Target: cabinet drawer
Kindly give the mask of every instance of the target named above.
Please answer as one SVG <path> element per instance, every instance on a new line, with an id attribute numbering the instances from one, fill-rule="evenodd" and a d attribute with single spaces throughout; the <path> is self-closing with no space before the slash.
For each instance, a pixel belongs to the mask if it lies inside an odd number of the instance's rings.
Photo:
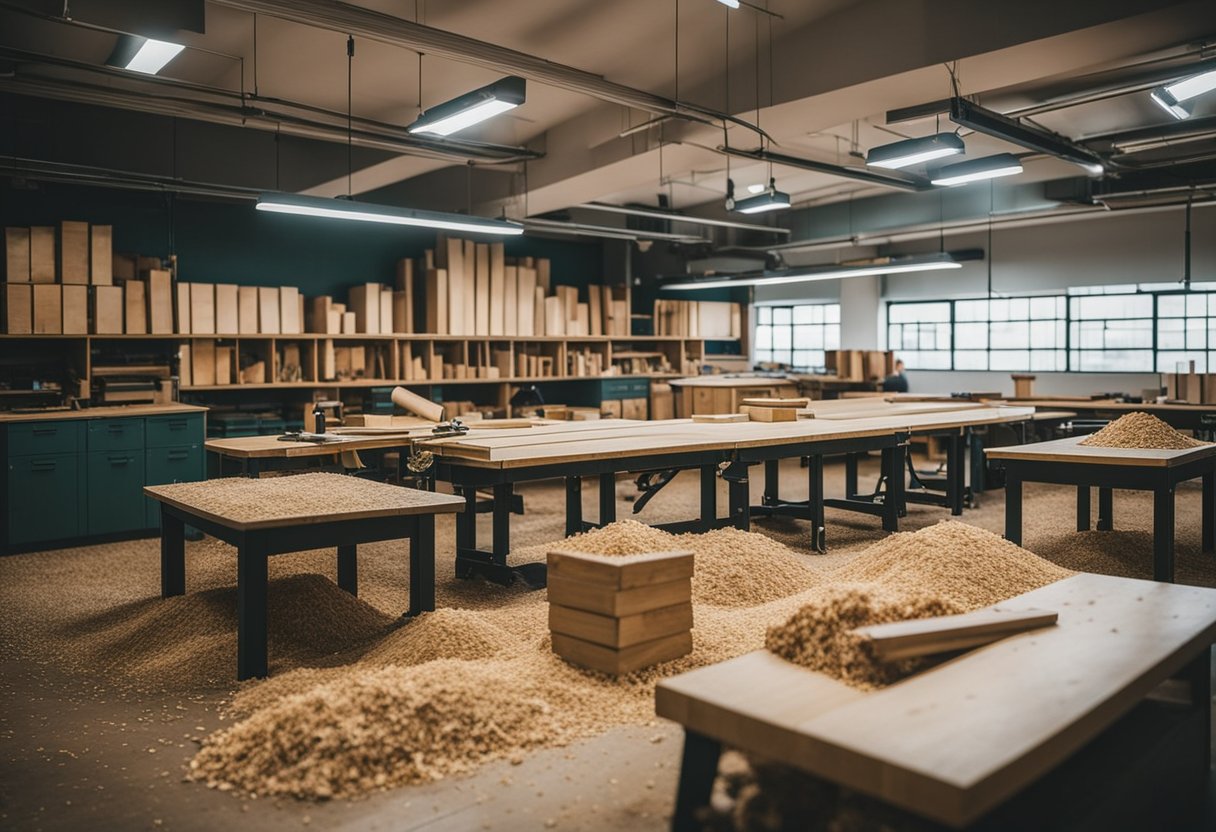
<path id="1" fill-rule="evenodd" d="M 87 530 L 89 534 L 101 534 L 127 531 L 145 528 L 146 513 L 142 490 L 144 483 L 144 454 L 142 450 L 113 450 L 88 453 L 87 458 Z"/>
<path id="2" fill-rule="evenodd" d="M 57 421 L 50 421 L 12 424 L 7 427 L 8 445 L 8 453 L 10 457 L 67 453 L 74 453 L 83 450 L 82 432 L 83 422 L 74 420 Z"/>
<path id="3" fill-rule="evenodd" d="M 122 418 L 93 420 L 88 423 L 88 440 L 87 445 L 89 453 L 108 451 L 142 450 L 144 446 L 144 418 Z"/>
<path id="4" fill-rule="evenodd" d="M 200 444 L 159 448 L 149 448 L 145 455 L 145 485 L 151 485 L 196 481 L 204 478 L 204 454 Z M 146 528 L 157 528 L 160 524 L 160 502 L 144 497 Z"/>
<path id="5" fill-rule="evenodd" d="M 147 417 L 145 421 L 145 444 L 147 448 L 156 448 L 196 444 L 204 441 L 204 430 L 203 413 L 191 413 Z"/>
<path id="6" fill-rule="evenodd" d="M 7 473 L 8 513 L 8 544 L 14 545 L 77 537 L 84 533 L 81 524 L 82 481 L 78 455 L 73 454 L 16 457 L 9 460 Z"/>

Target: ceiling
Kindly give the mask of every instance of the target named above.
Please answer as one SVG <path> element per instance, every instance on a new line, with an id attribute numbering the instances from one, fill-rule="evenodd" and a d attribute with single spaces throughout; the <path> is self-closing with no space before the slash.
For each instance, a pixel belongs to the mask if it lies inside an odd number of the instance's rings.
<path id="1" fill-rule="evenodd" d="M 711 114 L 738 117 L 726 127 L 678 118 L 655 121 L 656 113 L 599 99 L 567 85 L 529 81 L 527 104 L 459 136 L 495 145 L 499 158 L 475 160 L 509 175 L 504 193 L 479 195 L 475 211 L 540 215 L 590 201 L 655 205 L 660 193 L 676 208 L 715 212 L 724 195 L 729 159 L 718 148 L 758 149 L 757 123 L 779 153 L 854 168 L 871 146 L 956 128 L 940 113 L 889 124 L 887 112 L 947 99 L 952 92 L 948 63 L 957 75 L 958 92 L 1000 113 L 1032 111 L 1032 123 L 1073 139 L 1092 139 L 1105 150 L 1118 147 L 1118 133 L 1149 130 L 1123 159 L 1125 169 L 1216 157 L 1216 129 L 1184 139 L 1147 135 L 1174 122 L 1148 100 L 1142 77 L 1156 71 L 1185 75 L 1216 39 L 1216 3 L 1139 0 L 1065 4 L 1034 0 L 766 0 L 772 16 L 746 8 L 732 11 L 714 0 L 547 0 L 543 4 L 524 0 L 364 0 L 355 6 L 530 55 Z M 342 144 L 348 92 L 346 33 L 341 26 L 313 25 L 247 10 L 257 4 L 220 0 L 205 3 L 205 33 L 179 32 L 175 37 L 189 47 L 160 74 L 182 85 L 151 81 L 120 72 L 98 73 L 117 40 L 113 31 L 61 19 L 61 2 L 0 2 L 0 58 L 9 58 L 12 72 L 0 72 L 0 92 L 31 93 L 18 82 L 39 81 L 35 93 L 89 101 L 98 89 L 135 94 L 126 104 L 98 98 L 104 106 L 140 108 L 140 97 L 171 96 L 186 117 L 219 120 L 215 113 L 191 115 L 196 101 L 265 105 L 260 130 L 273 129 L 282 107 L 329 125 L 322 140 Z M 385 38 L 357 37 L 349 84 L 352 116 L 388 138 L 358 160 L 352 182 L 357 193 L 395 187 L 426 208 L 436 189 L 465 181 L 467 155 L 398 146 L 405 125 L 426 108 L 512 72 L 461 59 L 424 55 Z M 772 177 L 799 204 L 815 204 L 892 191 L 847 177 L 734 158 L 728 171 L 740 188 Z M 347 175 L 318 165 L 293 171 L 299 190 L 333 196 L 347 191 Z M 1083 176 L 1077 166 L 1041 155 L 1028 155 L 1020 183 Z M 988 136 L 962 131 L 969 158 L 1028 150 Z M 1192 121 L 1216 118 L 1216 96 L 1208 96 Z M 500 158 L 527 147 L 533 160 L 503 165 Z M 312 0 L 299 6 L 343 10 L 344 3 Z M 1069 103 L 1098 89 L 1115 90 L 1099 100 Z M 222 159 L 227 149 L 220 143 L 206 151 Z M 138 32 L 137 12 L 122 29 Z"/>

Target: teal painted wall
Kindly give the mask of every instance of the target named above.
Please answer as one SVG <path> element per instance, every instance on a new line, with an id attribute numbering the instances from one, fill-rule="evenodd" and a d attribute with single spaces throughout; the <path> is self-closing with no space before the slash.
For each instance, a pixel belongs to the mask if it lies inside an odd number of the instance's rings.
<path id="1" fill-rule="evenodd" d="M 97 187 L 42 183 L 31 189 L 17 189 L 7 180 L 0 185 L 0 223 L 13 226 L 52 225 L 62 220 L 78 220 L 114 226 L 114 250 L 162 257 L 177 253 L 181 279 L 194 282 L 221 282 L 251 285 L 298 285 L 306 295 L 333 294 L 344 297 L 346 287 L 363 282 L 393 282 L 396 262 L 403 257 L 418 257 L 435 243 L 435 232 L 359 223 L 343 223 L 326 219 L 265 214 L 255 210 L 250 202 L 215 200 Z M 599 244 L 512 237 L 505 242 L 507 256 L 548 257 L 552 262 L 552 273 L 555 283 L 580 286 L 602 280 L 602 250 Z"/>

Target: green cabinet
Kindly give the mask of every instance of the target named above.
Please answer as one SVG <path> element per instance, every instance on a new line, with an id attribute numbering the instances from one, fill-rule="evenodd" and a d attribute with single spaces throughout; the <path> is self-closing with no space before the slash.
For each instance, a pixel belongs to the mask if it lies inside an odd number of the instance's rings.
<path id="1" fill-rule="evenodd" d="M 159 528 L 159 506 L 142 495 L 144 485 L 204 479 L 204 413 L 192 411 L 144 416 L 111 412 L 98 419 L 82 411 L 79 418 L 53 418 L 0 424 L 0 446 L 6 466 L 6 476 L 0 482 L 6 513 L 1 543 L 6 550 L 103 535 L 126 535 Z"/>
<path id="2" fill-rule="evenodd" d="M 614 379 L 605 379 L 600 382 L 601 388 L 601 400 L 613 400 L 637 398 L 648 398 L 650 384 L 649 379 L 625 378 L 616 378 Z"/>

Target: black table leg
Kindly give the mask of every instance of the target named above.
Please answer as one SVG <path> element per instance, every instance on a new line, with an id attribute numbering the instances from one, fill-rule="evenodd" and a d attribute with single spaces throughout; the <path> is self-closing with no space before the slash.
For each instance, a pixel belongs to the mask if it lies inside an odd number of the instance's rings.
<path id="1" fill-rule="evenodd" d="M 1202 551 L 1207 552 L 1216 551 L 1216 503 L 1216 470 L 1204 474 L 1202 478 Z"/>
<path id="2" fill-rule="evenodd" d="M 776 505 L 779 500 L 779 460 L 766 460 L 764 464 L 765 468 L 764 493 L 762 499 L 762 505 Z"/>
<path id="3" fill-rule="evenodd" d="M 1091 524 L 1091 490 L 1089 486 L 1077 486 L 1077 498 L 1076 527 L 1079 532 L 1089 531 Z"/>
<path id="4" fill-rule="evenodd" d="M 717 524 L 717 466 L 707 465 L 700 468 L 700 491 L 701 531 L 709 531 Z"/>
<path id="5" fill-rule="evenodd" d="M 1112 488 L 1098 487 L 1098 517 L 1096 527 L 1098 531 L 1109 531 L 1113 530 L 1113 494 Z"/>
<path id="6" fill-rule="evenodd" d="M 811 547 L 813 551 L 823 553 L 827 552 L 826 541 L 825 517 L 823 484 L 823 456 L 815 455 L 808 458 L 808 505 L 811 522 Z"/>
<path id="7" fill-rule="evenodd" d="M 598 521 L 601 526 L 614 522 L 616 518 L 616 480 L 615 473 L 604 473 L 599 475 L 599 517 Z"/>
<path id="8" fill-rule="evenodd" d="M 1007 466 L 1006 473 L 1005 531 L 1004 538 L 1017 545 L 1021 545 L 1022 539 L 1022 512 L 1023 484 L 1020 476 Z"/>
<path id="9" fill-rule="evenodd" d="M 903 471 L 906 459 L 906 446 L 898 444 L 892 447 L 884 449 L 882 454 L 886 487 L 886 492 L 884 496 L 882 525 L 884 530 L 892 532 L 898 531 L 899 517 L 905 513 L 904 502 L 904 475 Z"/>
<path id="10" fill-rule="evenodd" d="M 960 516 L 963 512 L 963 500 L 965 489 L 965 469 L 963 462 L 962 433 L 958 432 L 949 436 L 947 443 L 947 500 L 952 516 Z"/>
<path id="11" fill-rule="evenodd" d="M 1202 727 L 1199 732 L 1203 745 L 1203 753 L 1197 756 L 1195 762 L 1206 777 L 1211 767 L 1211 713 L 1212 693 L 1211 648 L 1206 646 L 1198 655 L 1187 664 L 1181 675 L 1189 683 L 1191 706 L 1199 710 Z"/>
<path id="12" fill-rule="evenodd" d="M 433 514 L 415 516 L 410 539 L 409 603 L 408 616 L 435 610 L 435 523 Z"/>
<path id="13" fill-rule="evenodd" d="M 566 494 L 566 524 L 565 533 L 567 537 L 583 532 L 582 507 L 582 478 L 577 476 L 570 476 L 565 478 Z"/>
<path id="14" fill-rule="evenodd" d="M 456 546 L 458 552 L 465 550 L 470 551 L 476 549 L 476 539 L 477 489 L 471 486 L 466 486 L 462 489 L 465 500 L 465 506 L 463 511 L 456 516 Z"/>
<path id="15" fill-rule="evenodd" d="M 161 570 L 162 598 L 185 594 L 185 553 L 184 546 L 185 532 L 183 520 L 169 513 L 162 502 L 161 507 Z"/>
<path id="16" fill-rule="evenodd" d="M 852 499 L 856 497 L 858 485 L 858 455 L 855 453 L 847 453 L 845 456 L 845 499 Z"/>
<path id="17" fill-rule="evenodd" d="M 730 464 L 723 475 L 728 484 L 729 517 L 731 525 L 741 530 L 750 531 L 750 490 L 748 465 L 736 462 Z"/>
<path id="18" fill-rule="evenodd" d="M 337 582 L 340 588 L 352 595 L 357 595 L 357 546 L 353 544 L 337 546 Z"/>
<path id="19" fill-rule="evenodd" d="M 510 548 L 510 519 L 513 488 L 512 483 L 500 483 L 494 485 L 493 521 L 493 554 L 496 562 L 504 564 Z"/>
<path id="20" fill-rule="evenodd" d="M 238 547 L 238 638 L 237 679 L 242 680 L 267 676 L 267 556 L 262 547 L 246 542 Z"/>
<path id="21" fill-rule="evenodd" d="M 674 832 L 697 832 L 702 828 L 696 817 L 697 810 L 708 805 L 717 771 L 722 745 L 717 741 L 686 728 L 675 807 L 671 827 Z"/>
<path id="22" fill-rule="evenodd" d="M 1175 508 L 1174 489 L 1172 485 L 1160 487 L 1154 490 L 1154 580 L 1164 582 L 1174 582 L 1174 542 Z"/>

